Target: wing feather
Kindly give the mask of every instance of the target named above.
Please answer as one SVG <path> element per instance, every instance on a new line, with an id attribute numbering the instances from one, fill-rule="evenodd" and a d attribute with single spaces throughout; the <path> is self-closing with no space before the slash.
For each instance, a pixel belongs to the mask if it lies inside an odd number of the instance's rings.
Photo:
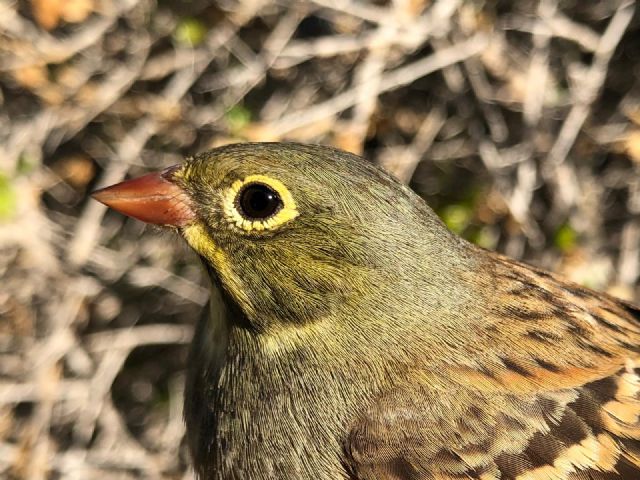
<path id="1" fill-rule="evenodd" d="M 355 423 L 345 443 L 346 463 L 355 480 L 640 480 L 640 310 L 635 305 L 565 282 L 550 274 L 498 256 L 494 268 L 498 284 L 508 285 L 491 313 L 490 326 L 483 331 L 492 352 L 463 364 L 448 365 L 431 374 L 420 372 L 419 381 L 406 380 L 383 393 Z"/>

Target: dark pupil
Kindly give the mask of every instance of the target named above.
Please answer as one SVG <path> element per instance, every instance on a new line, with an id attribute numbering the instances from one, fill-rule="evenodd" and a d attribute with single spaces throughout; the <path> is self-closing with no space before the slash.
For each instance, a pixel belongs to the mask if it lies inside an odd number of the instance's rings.
<path id="1" fill-rule="evenodd" d="M 254 219 L 264 219 L 269 217 L 276 213 L 281 208 L 282 204 L 281 200 L 276 191 L 266 185 L 260 184 L 254 184 L 246 187 L 242 190 L 239 201 L 242 212 L 246 217 Z"/>

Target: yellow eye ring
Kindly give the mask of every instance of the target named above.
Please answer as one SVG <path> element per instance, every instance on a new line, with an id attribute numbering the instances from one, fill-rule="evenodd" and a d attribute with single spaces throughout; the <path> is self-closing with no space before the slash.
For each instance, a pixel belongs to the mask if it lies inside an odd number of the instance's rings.
<path id="1" fill-rule="evenodd" d="M 278 180 L 264 175 L 250 175 L 241 180 L 237 180 L 223 193 L 223 209 L 226 220 L 245 232 L 256 232 L 273 230 L 294 219 L 299 215 L 295 202 L 291 194 L 284 184 Z M 257 187 L 264 187 L 263 195 L 271 195 L 278 198 L 279 204 L 271 213 L 263 218 L 255 218 L 249 217 L 242 207 L 244 199 L 240 198 L 243 193 Z"/>

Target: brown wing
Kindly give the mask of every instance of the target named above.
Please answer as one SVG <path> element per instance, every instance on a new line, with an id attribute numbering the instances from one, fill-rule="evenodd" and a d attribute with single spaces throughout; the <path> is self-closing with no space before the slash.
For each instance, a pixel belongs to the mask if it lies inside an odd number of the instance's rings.
<path id="1" fill-rule="evenodd" d="M 481 332 L 490 354 L 475 353 L 479 358 L 464 365 L 444 365 L 436 372 L 418 372 L 409 380 L 382 395 L 362 417 L 356 421 L 345 444 L 347 467 L 355 480 L 640 480 L 640 310 L 632 305 L 561 281 L 552 275 L 497 256 L 494 281 L 506 288 L 494 287 L 493 318 Z"/>

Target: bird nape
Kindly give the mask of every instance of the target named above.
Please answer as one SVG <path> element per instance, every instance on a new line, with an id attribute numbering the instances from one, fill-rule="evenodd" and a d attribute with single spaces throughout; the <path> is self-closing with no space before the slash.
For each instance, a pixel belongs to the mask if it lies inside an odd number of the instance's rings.
<path id="1" fill-rule="evenodd" d="M 202 479 L 227 479 L 484 480 L 637 480 L 640 476 L 640 308 L 621 300 L 579 286 L 554 275 L 477 247 L 450 233 L 423 200 L 384 171 L 354 155 L 323 146 L 276 143 L 250 143 L 224 146 L 198 155 L 175 167 L 99 190 L 93 197 L 124 214 L 175 230 L 201 258 L 211 279 L 211 299 L 197 326 L 188 363 L 189 374 L 185 396 L 187 435 L 196 473 Z"/>

